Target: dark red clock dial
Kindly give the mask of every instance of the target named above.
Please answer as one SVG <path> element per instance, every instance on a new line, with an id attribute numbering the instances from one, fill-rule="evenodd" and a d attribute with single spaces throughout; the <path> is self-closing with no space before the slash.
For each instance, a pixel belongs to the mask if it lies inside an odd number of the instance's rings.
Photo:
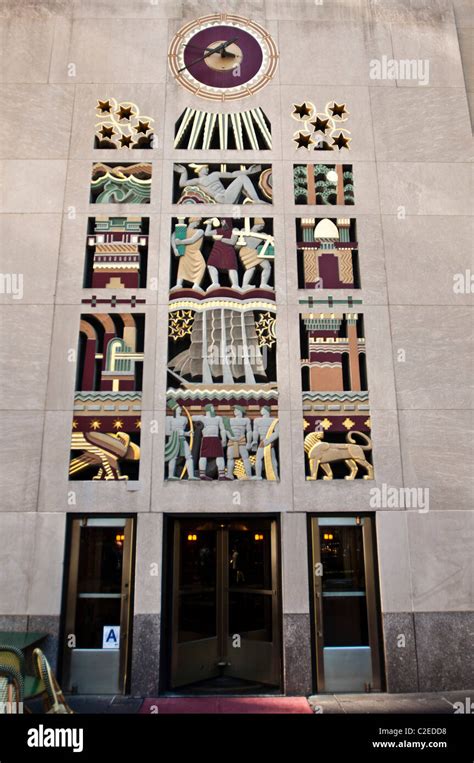
<path id="1" fill-rule="evenodd" d="M 196 33 L 185 47 L 184 54 L 184 63 L 193 77 L 208 86 L 219 88 L 231 88 L 250 80 L 259 72 L 263 58 L 261 47 L 255 38 L 244 30 L 231 26 L 221 25 L 202 30 Z M 242 59 L 237 70 L 229 69 L 225 71 L 217 71 L 209 67 L 205 60 L 194 63 L 206 53 L 205 48 L 211 47 L 217 43 L 231 40 L 235 40 L 235 44 L 242 52 Z"/>

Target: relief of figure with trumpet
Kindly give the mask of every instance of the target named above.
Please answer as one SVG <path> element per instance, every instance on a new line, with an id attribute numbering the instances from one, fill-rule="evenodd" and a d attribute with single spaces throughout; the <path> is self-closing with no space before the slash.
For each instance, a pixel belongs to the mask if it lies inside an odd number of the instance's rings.
<path id="1" fill-rule="evenodd" d="M 205 219 L 197 217 L 178 217 L 173 227 L 171 238 L 172 253 L 177 266 L 172 263 L 170 292 L 174 292 L 184 288 L 190 288 L 201 294 L 226 286 L 238 292 L 248 292 L 258 288 L 270 292 L 274 292 L 273 273 L 273 265 L 275 254 L 272 221 L 268 219 L 247 217 L 242 220 L 216 217 Z"/>

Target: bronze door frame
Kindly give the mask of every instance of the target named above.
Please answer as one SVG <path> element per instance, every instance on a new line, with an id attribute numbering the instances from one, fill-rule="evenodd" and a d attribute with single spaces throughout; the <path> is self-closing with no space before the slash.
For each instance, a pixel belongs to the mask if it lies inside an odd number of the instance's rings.
<path id="1" fill-rule="evenodd" d="M 130 516 L 92 515 L 83 515 L 79 514 L 70 517 L 69 556 L 66 572 L 66 589 L 63 640 L 64 646 L 62 658 L 62 679 L 67 683 L 69 675 L 72 651 L 68 643 L 68 636 L 76 632 L 76 607 L 78 591 L 79 560 L 81 527 L 89 526 L 91 520 L 117 520 L 117 527 L 123 528 L 124 536 L 121 589 L 119 677 L 119 684 L 121 693 L 126 694 L 129 676 L 128 671 L 130 661 L 133 608 L 133 574 L 135 535 L 135 518 Z"/>
<path id="2" fill-rule="evenodd" d="M 321 563 L 319 528 L 319 520 L 334 520 L 334 524 L 362 525 L 362 529 L 368 630 L 371 653 L 372 675 L 372 681 L 371 690 L 382 691 L 382 669 L 380 639 L 381 631 L 380 627 L 378 585 L 374 540 L 375 530 L 375 515 L 359 514 L 321 514 L 317 515 L 309 515 L 311 544 L 313 612 L 313 626 L 316 662 L 316 690 L 321 693 L 325 693 L 324 656 L 324 629 L 322 583 L 322 575 L 318 575 Z"/>

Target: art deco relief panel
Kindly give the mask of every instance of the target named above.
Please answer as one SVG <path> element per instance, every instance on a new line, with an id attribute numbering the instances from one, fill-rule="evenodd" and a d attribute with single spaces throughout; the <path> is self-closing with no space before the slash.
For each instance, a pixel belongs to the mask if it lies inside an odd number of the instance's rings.
<path id="1" fill-rule="evenodd" d="M 293 171 L 295 204 L 306 205 L 354 205 L 354 185 L 352 165 L 346 164 L 295 164 Z"/>
<path id="2" fill-rule="evenodd" d="M 187 107 L 176 123 L 174 149 L 182 149 L 255 150 L 268 150 L 272 148 L 272 138 L 270 121 L 260 107 L 233 113 L 208 112 L 189 107 Z"/>
<path id="3" fill-rule="evenodd" d="M 321 217 L 308 216 L 296 219 L 296 236 L 298 288 L 308 290 L 331 289 L 331 296 L 302 298 L 298 302 L 312 308 L 319 304 L 321 312 L 307 312 L 300 316 L 300 340 L 305 469 L 306 480 L 373 479 L 371 424 L 367 379 L 364 323 L 362 312 L 332 312 L 333 305 L 338 304 L 352 310 L 355 304 L 362 304 L 362 299 L 354 299 L 353 291 L 361 288 L 361 273 L 356 218 L 339 216 Z M 294 204 L 304 206 L 353 206 L 356 201 L 353 165 L 348 163 L 294 163 L 293 176 Z M 345 103 L 330 100 L 320 112 L 311 100 L 293 104 L 292 118 L 300 124 L 293 136 L 295 150 L 320 151 L 350 150 L 351 134 L 347 127 L 349 112 Z"/>
<path id="4" fill-rule="evenodd" d="M 293 135 L 293 139 L 296 149 L 305 149 L 309 151 L 322 150 L 350 150 L 351 134 L 346 125 L 350 116 L 346 104 L 329 101 L 325 106 L 323 111 L 318 111 L 316 105 L 309 100 L 302 103 L 294 103 L 291 115 L 299 124 L 298 129 Z"/>
<path id="5" fill-rule="evenodd" d="M 253 203 L 266 204 L 272 204 L 272 169 L 270 165 L 248 165 L 192 163 L 186 165 L 178 164 L 173 165 L 175 178 L 173 196 L 173 202 L 177 204 L 249 204 Z"/>
<path id="6" fill-rule="evenodd" d="M 355 218 L 321 218 L 307 217 L 296 220 L 296 229 L 298 268 L 298 286 L 302 289 L 355 289 L 360 288 L 359 257 Z"/>
<path id="7" fill-rule="evenodd" d="M 275 250 L 272 219 L 245 215 L 247 206 L 272 204 L 272 168 L 270 164 L 211 163 L 202 160 L 174 165 L 173 203 L 180 205 L 241 205 L 242 212 L 223 215 L 217 209 L 213 216 L 195 214 L 173 218 L 170 243 L 170 265 L 168 369 L 165 463 L 165 477 L 169 480 L 279 480 L 278 447 L 279 434 L 276 365 L 276 315 L 274 281 Z M 272 79 L 278 59 L 275 43 L 267 31 L 254 22 L 228 13 L 208 15 L 187 24 L 173 38 L 169 51 L 170 72 L 185 89 L 210 100 L 239 99 L 256 93 Z M 270 122 L 259 105 L 249 109 L 225 113 L 187 108 L 180 115 L 175 126 L 174 149 L 269 150 L 272 146 L 272 131 Z"/>
<path id="8" fill-rule="evenodd" d="M 152 163 L 127 163 L 123 164 L 113 163 L 101 163 L 93 164 L 90 191 L 90 204 L 117 204 L 121 203 L 138 204 L 149 204 L 150 200 L 152 176 Z"/>
<path id="9" fill-rule="evenodd" d="M 71 441 L 71 458 L 68 477 L 72 480 L 118 480 L 137 479 L 140 455 L 142 369 L 144 353 L 144 318 L 143 314 L 119 313 L 105 314 L 96 313 L 81 315 L 76 386 Z"/>
<path id="10" fill-rule="evenodd" d="M 272 220 L 267 218 L 195 217 L 177 217 L 172 221 L 169 311 L 168 376 L 166 434 L 166 478 L 170 480 L 186 479 L 191 480 L 278 479 L 278 398 L 276 372 L 276 315 L 274 285 L 275 252 Z"/>
<path id="11" fill-rule="evenodd" d="M 366 365 L 366 352 L 363 316 L 357 313 L 321 313 L 304 313 L 300 319 L 301 364 L 304 442 L 306 478 L 310 480 L 355 479 L 373 479 L 374 474 L 371 457 L 372 445 L 370 434 L 371 427 Z"/>
<path id="12" fill-rule="evenodd" d="M 83 286 L 86 288 L 105 289 L 137 289 L 146 287 L 149 219 L 138 216 L 127 216 L 110 217 L 106 216 L 89 218 Z"/>
<path id="13" fill-rule="evenodd" d="M 119 103 L 114 97 L 97 101 L 96 114 L 97 122 L 95 128 L 95 140 L 94 147 L 99 149 L 152 149 L 154 136 L 153 119 L 147 116 L 141 115 L 139 108 L 136 104 L 128 101 Z"/>
<path id="14" fill-rule="evenodd" d="M 145 317 L 141 312 L 86 312 L 80 316 L 69 474 L 69 480 L 117 481 L 137 480 L 139 476 Z M 118 296 L 123 289 L 136 290 L 146 288 L 149 218 L 138 215 L 95 216 L 88 219 L 85 241 L 83 287 L 97 290 L 93 297 L 84 297 L 81 301 L 94 307 L 104 304 L 110 308 L 133 307 L 146 300 L 135 295 L 125 298 Z M 139 108 L 131 101 L 119 102 L 113 98 L 97 101 L 95 149 L 115 149 L 152 148 L 153 119 L 140 115 Z M 94 164 L 92 170 L 90 204 L 113 203 L 149 204 L 150 199 L 152 163 Z"/>
<path id="15" fill-rule="evenodd" d="M 173 165 L 172 203 L 181 206 L 214 205 L 216 213 L 175 216 L 171 221 L 167 377 L 167 411 L 165 427 L 165 480 L 279 480 L 279 434 L 276 359 L 275 247 L 272 218 L 248 215 L 249 206 L 273 204 L 271 164 L 217 163 L 202 158 Z M 138 475 L 144 316 L 137 313 L 101 313 L 82 316 L 70 476 L 74 479 L 124 479 Z M 363 319 L 360 313 L 306 313 L 301 320 L 301 359 L 307 479 L 372 478 L 370 416 L 366 376 Z M 174 38 L 169 51 L 170 71 L 184 88 L 211 100 L 238 99 L 259 91 L 274 75 L 277 55 L 273 40 L 259 26 L 237 16 L 213 14 L 185 25 Z M 100 304 L 100 290 L 138 289 L 146 286 L 149 220 L 139 214 L 89 218 L 83 286 L 99 290 L 93 306 Z M 330 218 L 296 218 L 298 288 L 344 290 L 360 289 L 359 255 L 355 219 L 338 215 Z M 227 113 L 188 107 L 178 115 L 173 148 L 181 150 L 269 150 L 272 146 L 272 126 L 261 106 Z M 154 147 L 154 119 L 141 113 L 137 103 L 109 98 L 96 102 L 95 148 L 126 150 Z M 322 108 L 309 101 L 293 104 L 292 116 L 299 124 L 293 138 L 295 150 L 350 150 L 349 111 L 345 103 L 331 100 Z M 336 163 L 298 163 L 293 166 L 294 200 L 297 205 L 348 206 L 355 202 L 353 166 Z M 90 204 L 149 204 L 153 165 L 148 162 L 96 162 L 92 169 Z M 229 215 L 219 213 L 221 204 L 241 207 Z M 113 308 L 120 302 L 115 295 L 108 301 Z"/>

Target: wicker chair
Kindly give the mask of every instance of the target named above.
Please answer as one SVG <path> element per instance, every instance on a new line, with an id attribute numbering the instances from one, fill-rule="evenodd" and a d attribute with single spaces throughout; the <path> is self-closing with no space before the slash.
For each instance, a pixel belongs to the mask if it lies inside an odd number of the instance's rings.
<path id="1" fill-rule="evenodd" d="M 23 706 L 23 697 L 24 693 L 23 684 L 23 678 L 20 672 L 11 664 L 5 664 L 0 661 L 0 714 L 18 714 L 22 712 Z"/>
<path id="2" fill-rule="evenodd" d="M 9 645 L 0 643 L 0 663 L 12 667 L 22 676 L 23 682 L 23 697 L 25 702 L 43 691 L 44 691 L 44 684 L 35 677 L 26 673 L 25 657 L 23 653 L 19 648 Z M 29 713 L 30 711 L 26 704 L 22 707 L 25 713 Z"/>
<path id="3" fill-rule="evenodd" d="M 42 695 L 44 712 L 48 714 L 73 714 L 74 712 L 67 703 L 48 661 L 40 648 L 36 648 L 33 653 L 34 668 L 38 679 L 43 681 L 45 689 Z"/>
<path id="4" fill-rule="evenodd" d="M 4 665 L 9 665 L 15 669 L 20 675 L 24 676 L 25 672 L 25 659 L 23 653 L 19 648 L 12 646 L 0 643 L 0 663 Z"/>

